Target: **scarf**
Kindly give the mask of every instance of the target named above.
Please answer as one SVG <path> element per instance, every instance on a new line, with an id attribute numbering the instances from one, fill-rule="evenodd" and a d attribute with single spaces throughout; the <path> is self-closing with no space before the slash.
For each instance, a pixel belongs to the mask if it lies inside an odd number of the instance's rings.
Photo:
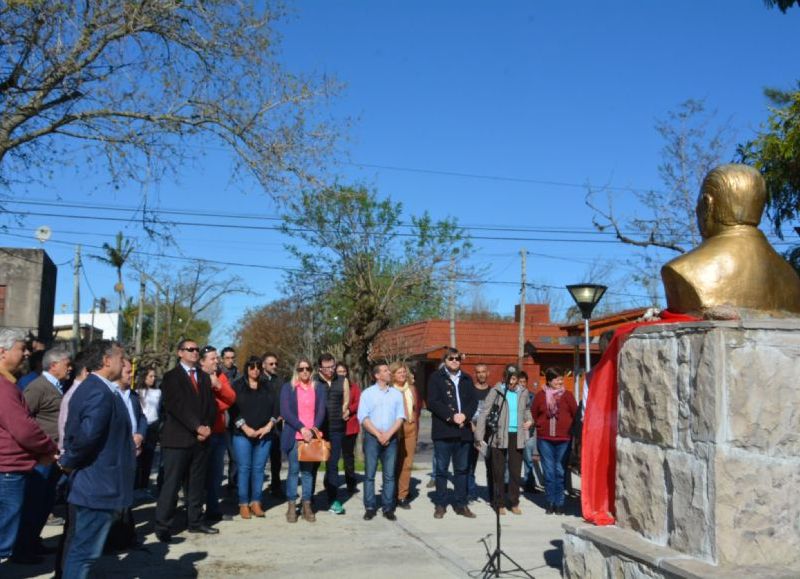
<path id="1" fill-rule="evenodd" d="M 414 394 L 411 385 L 407 382 L 402 386 L 393 385 L 393 387 L 399 391 L 403 396 L 407 423 L 414 423 Z"/>
<path id="2" fill-rule="evenodd" d="M 559 402 L 565 391 L 563 386 L 558 389 L 554 388 L 549 385 L 545 385 L 545 390 L 547 413 L 548 418 L 553 419 L 558 415 Z"/>

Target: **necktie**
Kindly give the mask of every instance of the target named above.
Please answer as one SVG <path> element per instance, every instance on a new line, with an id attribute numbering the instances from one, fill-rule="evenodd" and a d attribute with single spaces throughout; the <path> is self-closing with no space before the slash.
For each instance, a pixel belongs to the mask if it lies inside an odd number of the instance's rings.
<path id="1" fill-rule="evenodd" d="M 196 392 L 199 392 L 199 388 L 198 383 L 196 377 L 196 369 L 192 367 L 189 371 L 189 375 L 194 388 Z"/>

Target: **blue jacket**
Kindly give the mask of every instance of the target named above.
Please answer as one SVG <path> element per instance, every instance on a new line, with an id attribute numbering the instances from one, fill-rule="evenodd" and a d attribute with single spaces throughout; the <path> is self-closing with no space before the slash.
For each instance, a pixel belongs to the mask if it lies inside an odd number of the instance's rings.
<path id="1" fill-rule="evenodd" d="M 291 450 L 295 443 L 297 431 L 298 433 L 303 426 L 298 417 L 298 406 L 296 390 L 289 381 L 282 386 L 280 397 L 281 416 L 284 420 L 284 426 L 281 433 L 281 448 L 282 452 L 287 453 Z M 326 415 L 326 409 L 327 387 L 315 381 L 315 406 L 314 427 L 321 428 Z"/>
<path id="2" fill-rule="evenodd" d="M 112 391 L 98 376 L 91 373 L 75 392 L 69 403 L 69 409 L 65 430 L 64 453 L 59 462 L 63 467 L 74 469 L 70 476 L 69 503 L 96 509 L 118 510 L 131 506 L 133 501 L 133 484 L 136 463 L 130 418 L 124 402 L 120 396 Z"/>

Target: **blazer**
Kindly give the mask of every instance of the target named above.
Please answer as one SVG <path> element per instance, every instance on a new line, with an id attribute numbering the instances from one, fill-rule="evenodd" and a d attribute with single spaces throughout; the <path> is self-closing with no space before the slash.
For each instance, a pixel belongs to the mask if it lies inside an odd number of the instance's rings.
<path id="1" fill-rule="evenodd" d="M 431 375 L 428 386 L 427 404 L 432 416 L 432 439 L 455 439 L 465 441 L 473 441 L 473 434 L 470 420 L 477 410 L 478 402 L 473 382 L 470 376 L 462 371 L 457 388 L 458 396 L 461 403 L 461 412 L 467 417 L 461 428 L 453 422 L 453 416 L 458 413 L 458 408 L 456 396 L 456 387 L 445 367 L 439 369 Z"/>
<path id="2" fill-rule="evenodd" d="M 171 370 L 165 373 L 161 386 L 162 394 L 162 406 L 165 418 L 160 440 L 163 448 L 189 448 L 198 443 L 196 430 L 200 426 L 213 427 L 217 412 L 215 399 L 211 387 L 210 377 L 201 370 L 197 369 L 198 392 L 187 373 L 179 363 Z"/>
<path id="3" fill-rule="evenodd" d="M 147 433 L 147 425 L 148 427 L 147 419 L 142 408 L 141 401 L 137 392 L 131 389 L 130 396 L 131 404 L 136 422 L 136 427 L 133 431 L 134 434 L 140 434 L 144 437 Z"/>
<path id="4" fill-rule="evenodd" d="M 280 403 L 281 415 L 284 420 L 284 426 L 281 432 L 281 451 L 287 454 L 295 444 L 296 436 L 303 426 L 298 417 L 298 411 L 297 394 L 290 381 L 281 386 Z M 325 385 L 315 382 L 315 407 L 314 426 L 320 429 L 326 417 L 327 389 Z"/>
<path id="5" fill-rule="evenodd" d="M 133 501 L 133 491 L 136 462 L 130 419 L 126 405 L 119 394 L 113 391 L 95 374 L 90 374 L 81 384 L 69 401 L 69 410 L 65 428 L 64 453 L 58 462 L 65 468 L 74 469 L 70 475 L 69 503 L 94 509 L 117 510 L 131 506 Z"/>
<path id="6" fill-rule="evenodd" d="M 23 395 L 30 410 L 31 415 L 50 438 L 57 443 L 59 438 L 58 429 L 58 420 L 61 402 L 63 396 L 44 375 L 40 375 L 29 384 L 23 391 Z"/>

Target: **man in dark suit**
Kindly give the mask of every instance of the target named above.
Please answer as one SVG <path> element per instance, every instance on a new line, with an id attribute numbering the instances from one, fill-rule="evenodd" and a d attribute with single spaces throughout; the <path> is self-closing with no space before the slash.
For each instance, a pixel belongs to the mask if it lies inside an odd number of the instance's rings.
<path id="1" fill-rule="evenodd" d="M 135 454 L 131 424 L 126 406 L 112 382 L 121 376 L 124 350 L 118 343 L 108 340 L 101 340 L 90 345 L 87 351 L 86 367 L 93 372 L 83 381 L 70 400 L 64 438 L 64 451 L 58 462 L 63 471 L 70 473 L 69 510 L 69 524 L 66 534 L 63 569 L 63 577 L 85 577 L 101 553 L 114 516 L 121 510 L 131 506 L 133 499 L 133 481 L 135 474 Z"/>
<path id="2" fill-rule="evenodd" d="M 205 524 L 203 517 L 203 507 L 206 497 L 206 474 L 209 456 L 209 439 L 216 416 L 216 409 L 209 376 L 197 368 L 199 349 L 193 340 L 182 340 L 178 346 L 179 363 L 165 374 L 161 385 L 162 403 L 165 419 L 160 439 L 162 448 L 164 469 L 164 481 L 158 499 L 156 511 L 156 536 L 162 542 L 169 543 L 179 489 L 188 474 L 188 532 L 215 534 L 220 531 Z"/>
<path id="3" fill-rule="evenodd" d="M 469 453 L 473 439 L 470 419 L 476 412 L 478 403 L 473 381 L 469 375 L 461 371 L 461 354 L 456 348 L 448 348 L 445 353 L 442 367 L 431 376 L 429 381 L 427 404 L 432 416 L 432 435 L 436 465 L 436 490 L 434 494 L 435 518 L 441 519 L 446 511 L 447 476 L 451 457 L 453 464 L 455 494 L 454 499 L 454 510 L 457 514 L 470 518 L 476 518 L 467 505 L 467 484 Z"/>

